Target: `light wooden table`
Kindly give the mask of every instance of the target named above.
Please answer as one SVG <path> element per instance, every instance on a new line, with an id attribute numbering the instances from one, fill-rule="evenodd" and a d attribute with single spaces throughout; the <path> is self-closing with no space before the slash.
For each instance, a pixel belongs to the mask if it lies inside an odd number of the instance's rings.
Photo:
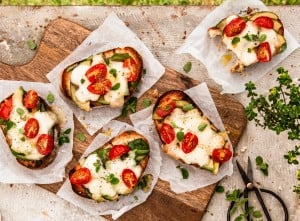
<path id="1" fill-rule="evenodd" d="M 192 70 L 189 76 L 201 81 L 205 81 L 212 87 L 220 88 L 208 76 L 204 65 L 189 55 L 174 55 L 174 50 L 179 47 L 190 33 L 214 7 L 198 7 L 194 6 L 184 7 L 75 7 L 40 7 L 36 8 L 26 7 L 0 7 L 0 61 L 11 64 L 22 64 L 30 61 L 35 54 L 28 49 L 25 42 L 30 38 L 35 39 L 39 42 L 45 26 L 51 20 L 61 17 L 74 21 L 92 30 L 98 27 L 107 15 L 112 11 L 116 12 L 122 20 L 127 21 L 130 27 L 145 43 L 160 61 L 164 65 L 181 72 L 184 64 L 188 61 L 192 61 L 193 65 Z M 299 200 L 292 191 L 292 187 L 297 184 L 295 176 L 298 167 L 288 165 L 283 157 L 286 151 L 292 148 L 294 143 L 287 140 L 286 133 L 278 136 L 271 132 L 255 127 L 254 123 L 250 122 L 236 150 L 238 160 L 244 163 L 249 155 L 254 162 L 255 157 L 259 155 L 263 157 L 269 165 L 269 177 L 264 177 L 258 170 L 254 170 L 255 179 L 268 189 L 272 189 L 280 194 L 288 206 L 291 220 L 298 221 L 300 216 Z M 94 217 L 41 188 L 34 185 L 12 185 L 0 184 L 0 211 L 3 221 L 19 220 L 99 220 L 99 217 Z M 269 8 L 279 14 L 286 28 L 300 41 L 300 6 L 274 6 Z M 211 201 L 206 214 L 202 220 L 207 221 L 224 221 L 228 203 L 225 199 L 225 195 L 216 193 Z M 280 64 L 289 70 L 293 77 L 300 77 L 300 51 L 299 49 Z M 224 186 L 227 191 L 236 188 L 243 188 L 242 180 L 234 167 L 235 172 L 232 176 L 224 179 L 220 184 Z M 276 77 L 274 69 L 271 74 L 265 76 L 256 84 L 260 92 L 266 92 L 275 82 Z M 238 95 L 231 95 L 244 105 L 248 104 L 247 94 L 243 93 Z M 272 211 L 277 218 L 283 215 L 278 209 L 278 205 L 266 199 L 267 203 L 273 207 Z"/>

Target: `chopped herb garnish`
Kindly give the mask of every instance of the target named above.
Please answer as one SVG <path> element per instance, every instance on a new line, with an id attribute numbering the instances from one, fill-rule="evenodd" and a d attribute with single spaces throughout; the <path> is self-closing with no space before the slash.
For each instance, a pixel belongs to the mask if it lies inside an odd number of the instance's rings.
<path id="1" fill-rule="evenodd" d="M 109 70 L 109 72 L 112 76 L 116 78 L 117 76 L 117 70 L 113 68 Z"/>
<path id="2" fill-rule="evenodd" d="M 263 158 L 261 156 L 257 156 L 256 159 L 256 164 L 261 171 L 262 171 L 265 176 L 268 176 L 268 164 L 263 162 Z"/>
<path id="3" fill-rule="evenodd" d="M 71 128 L 66 129 L 63 133 L 64 135 L 69 134 L 70 134 L 71 130 Z"/>
<path id="4" fill-rule="evenodd" d="M 14 127 L 16 126 L 15 122 L 14 122 L 10 120 L 9 120 L 6 122 L 7 130 L 9 130 Z"/>
<path id="5" fill-rule="evenodd" d="M 142 102 L 143 107 L 145 108 L 149 107 L 152 103 L 151 99 L 147 98 L 144 98 Z"/>
<path id="6" fill-rule="evenodd" d="M 112 90 L 118 90 L 120 87 L 120 83 L 116 83 L 111 89 Z"/>
<path id="7" fill-rule="evenodd" d="M 23 142 L 25 142 L 25 137 L 22 137 L 20 140 Z"/>
<path id="8" fill-rule="evenodd" d="M 238 43 L 239 41 L 240 43 L 240 38 L 238 37 L 234 37 L 231 42 L 232 45 L 234 45 Z"/>
<path id="9" fill-rule="evenodd" d="M 144 69 L 142 71 L 142 75 L 146 75 L 147 71 L 148 70 Z"/>
<path id="10" fill-rule="evenodd" d="M 176 136 L 179 141 L 182 141 L 184 138 L 184 133 L 181 131 L 180 131 L 176 133 Z"/>
<path id="11" fill-rule="evenodd" d="M 139 82 L 137 81 L 133 81 L 135 82 L 130 82 L 129 85 L 129 87 L 132 87 L 134 91 L 138 92 L 139 91 L 138 86 L 139 86 Z"/>
<path id="12" fill-rule="evenodd" d="M 101 162 L 102 161 L 98 160 L 94 163 L 93 164 L 95 167 L 95 171 L 98 172 L 99 172 L 101 164 Z"/>
<path id="13" fill-rule="evenodd" d="M 138 196 L 134 195 L 134 199 L 137 200 L 138 200 Z"/>
<path id="14" fill-rule="evenodd" d="M 248 41 L 257 41 L 259 39 L 258 36 L 258 35 L 251 34 L 250 36 L 248 33 L 244 36 L 242 37 L 244 38 Z"/>
<path id="15" fill-rule="evenodd" d="M 49 103 L 52 104 L 55 100 L 54 94 L 50 92 L 49 92 L 46 98 Z"/>
<path id="16" fill-rule="evenodd" d="M 191 62 L 187 62 L 183 67 L 183 69 L 185 72 L 186 73 L 190 72 L 192 67 L 192 63 Z"/>
<path id="17" fill-rule="evenodd" d="M 58 142 L 59 146 L 61 146 L 65 143 L 69 143 L 70 141 L 69 136 L 68 138 L 68 134 L 70 134 L 71 130 L 71 128 L 66 129 L 63 133 L 61 133 L 58 137 Z"/>
<path id="18" fill-rule="evenodd" d="M 86 79 L 82 79 L 80 80 L 81 84 L 84 84 L 85 80 Z"/>
<path id="19" fill-rule="evenodd" d="M 171 125 L 173 128 L 177 128 L 179 127 L 175 124 L 176 123 L 172 121 L 171 124 Z"/>
<path id="20" fill-rule="evenodd" d="M 125 117 L 127 116 L 129 111 L 131 111 L 133 113 L 137 112 L 136 111 L 137 102 L 137 98 L 135 97 L 131 97 L 124 105 L 122 111 L 121 117 Z"/>
<path id="21" fill-rule="evenodd" d="M 25 130 L 24 132 L 24 128 L 19 128 L 18 132 L 21 134 L 24 134 Z"/>
<path id="22" fill-rule="evenodd" d="M 184 106 L 183 105 L 182 110 L 186 112 L 193 109 L 195 107 L 191 104 L 189 104 Z"/>
<path id="23" fill-rule="evenodd" d="M 107 181 L 114 185 L 118 184 L 119 183 L 119 179 L 118 178 L 113 175 L 115 174 L 109 174 L 108 179 L 107 177 Z"/>
<path id="24" fill-rule="evenodd" d="M 78 132 L 76 135 L 76 137 L 79 141 L 84 142 L 86 141 L 86 137 L 85 136 L 82 132 Z"/>
<path id="25" fill-rule="evenodd" d="M 204 130 L 207 126 L 207 124 L 205 123 L 203 123 L 198 126 L 198 130 L 202 132 L 203 130 L 204 132 Z"/>
<path id="26" fill-rule="evenodd" d="M 175 168 L 178 168 L 181 172 L 183 180 L 184 179 L 188 179 L 189 175 L 189 172 L 184 168 L 179 165 Z"/>
<path id="27" fill-rule="evenodd" d="M 27 45 L 30 50 L 35 50 L 37 47 L 37 45 L 34 40 L 30 39 L 27 41 Z"/>
<path id="28" fill-rule="evenodd" d="M 215 190 L 217 193 L 223 193 L 225 190 L 226 189 L 222 186 L 218 185 Z"/>
<path id="29" fill-rule="evenodd" d="M 259 41 L 262 42 L 266 40 L 267 36 L 266 34 L 263 34 L 259 36 Z"/>
<path id="30" fill-rule="evenodd" d="M 18 108 L 17 107 L 16 111 L 22 118 L 23 113 L 24 115 L 24 110 L 22 108 Z"/>
<path id="31" fill-rule="evenodd" d="M 117 53 L 115 54 L 111 57 L 110 58 L 111 61 L 115 61 L 120 62 L 124 61 L 126 59 L 131 58 L 129 54 L 127 53 Z"/>
<path id="32" fill-rule="evenodd" d="M 250 49 L 249 47 L 247 50 L 248 53 L 251 53 L 252 51 L 251 47 Z"/>

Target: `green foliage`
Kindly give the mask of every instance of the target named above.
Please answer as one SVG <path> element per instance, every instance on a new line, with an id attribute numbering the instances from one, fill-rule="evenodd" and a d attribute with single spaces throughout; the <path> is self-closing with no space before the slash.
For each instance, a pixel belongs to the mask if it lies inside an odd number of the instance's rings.
<path id="1" fill-rule="evenodd" d="M 68 137 L 71 131 L 71 128 L 67 128 L 69 129 L 66 129 L 63 133 L 59 134 L 58 138 L 58 142 L 59 146 L 61 146 L 65 143 L 69 143 L 70 141 L 69 137 Z"/>
<path id="2" fill-rule="evenodd" d="M 189 175 L 189 174 L 188 170 L 184 168 L 179 165 L 175 168 L 179 169 L 182 175 L 183 180 L 184 179 L 188 179 Z"/>
<path id="3" fill-rule="evenodd" d="M 192 63 L 191 62 L 187 62 L 183 67 L 183 69 L 185 72 L 186 73 L 190 72 L 192 67 Z"/>
<path id="4" fill-rule="evenodd" d="M 137 98 L 136 97 L 132 97 L 126 102 L 128 103 L 125 103 L 122 110 L 121 117 L 125 117 L 127 116 L 129 111 L 132 111 L 130 112 L 135 113 L 136 111 L 137 102 Z"/>
<path id="5" fill-rule="evenodd" d="M 268 176 L 268 164 L 264 162 L 263 163 L 263 158 L 261 156 L 257 156 L 256 159 L 256 164 L 258 168 L 262 171 L 265 176 Z"/>

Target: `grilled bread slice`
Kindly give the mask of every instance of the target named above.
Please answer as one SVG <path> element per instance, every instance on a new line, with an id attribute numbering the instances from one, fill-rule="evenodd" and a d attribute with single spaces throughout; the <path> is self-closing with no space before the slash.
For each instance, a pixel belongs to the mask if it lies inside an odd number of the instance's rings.
<path id="1" fill-rule="evenodd" d="M 59 122 L 59 117 L 34 90 L 25 91 L 21 86 L 13 94 L 0 103 L 0 114 L 1 128 L 12 153 L 16 158 L 19 163 L 28 168 L 33 169 L 40 169 L 46 167 L 55 159 L 56 153 L 56 145 L 55 141 L 60 131 Z"/>
<path id="2" fill-rule="evenodd" d="M 243 15 L 231 15 L 221 20 L 218 24 L 213 27 L 209 28 L 208 32 L 211 38 L 218 36 L 222 36 L 222 42 L 226 45 L 227 49 L 232 51 L 236 55 L 237 61 L 235 65 L 231 68 L 231 72 L 243 72 L 244 67 L 251 65 L 258 62 L 267 62 L 271 61 L 273 56 L 282 52 L 286 49 L 287 45 L 284 35 L 284 28 L 282 23 L 278 16 L 275 13 L 267 11 L 260 11 L 258 12 L 253 12 Z"/>
<path id="3" fill-rule="evenodd" d="M 148 163 L 150 151 L 148 142 L 145 137 L 134 131 L 125 131 L 112 139 L 95 151 L 80 160 L 78 164 L 70 171 L 69 178 L 74 192 L 83 197 L 92 199 L 98 202 L 102 202 L 107 200 L 112 201 L 118 200 L 120 195 L 126 195 L 131 193 L 138 185 L 142 185 L 145 190 L 150 183 L 152 175 L 142 176 L 143 173 Z"/>
<path id="4" fill-rule="evenodd" d="M 143 62 L 141 57 L 136 50 L 130 47 L 125 47 L 123 48 L 117 48 L 93 55 L 83 60 L 71 65 L 64 69 L 61 76 L 61 90 L 65 96 L 73 101 L 81 110 L 89 111 L 94 107 L 108 105 L 113 108 L 121 108 L 124 104 L 136 90 L 142 76 Z"/>
<path id="5" fill-rule="evenodd" d="M 190 97 L 180 90 L 172 90 L 163 94 L 157 101 L 154 108 L 152 117 L 159 135 L 162 142 L 162 150 L 171 157 L 184 163 L 193 165 L 197 167 L 206 169 L 214 174 L 218 174 L 219 164 L 231 159 L 232 153 L 230 150 L 230 146 L 226 132 L 219 131 L 197 106 Z"/>

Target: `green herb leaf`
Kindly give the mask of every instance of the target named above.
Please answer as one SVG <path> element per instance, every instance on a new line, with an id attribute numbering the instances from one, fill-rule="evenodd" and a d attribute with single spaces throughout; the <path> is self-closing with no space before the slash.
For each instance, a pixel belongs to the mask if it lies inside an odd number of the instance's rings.
<path id="1" fill-rule="evenodd" d="M 55 100 L 54 94 L 50 92 L 49 92 L 46 98 L 49 103 L 52 104 Z"/>
<path id="2" fill-rule="evenodd" d="M 14 122 L 10 120 L 9 120 L 6 122 L 7 130 L 9 130 L 14 127 L 16 126 L 15 122 Z"/>
<path id="3" fill-rule="evenodd" d="M 70 142 L 69 137 L 62 135 L 58 137 L 58 142 L 59 146 L 61 146 L 65 143 L 69 143 Z"/>
<path id="4" fill-rule="evenodd" d="M 64 135 L 69 134 L 70 134 L 71 130 L 71 128 L 66 129 L 63 133 Z"/>
<path id="5" fill-rule="evenodd" d="M 78 132 L 76 135 L 76 137 L 79 141 L 84 142 L 86 141 L 86 137 L 85 136 L 82 132 Z"/>
<path id="6" fill-rule="evenodd" d="M 118 178 L 113 175 L 115 174 L 109 174 L 108 179 L 107 177 L 107 181 L 114 185 L 118 184 L 119 183 L 119 179 Z"/>
<path id="7" fill-rule="evenodd" d="M 17 107 L 16 111 L 22 118 L 23 113 L 24 115 L 24 110 L 22 108 L 18 108 Z"/>
<path id="8" fill-rule="evenodd" d="M 117 70 L 114 68 L 113 68 L 109 70 L 109 73 L 116 78 L 117 76 Z"/>
<path id="9" fill-rule="evenodd" d="M 182 141 L 184 138 L 184 133 L 182 131 L 178 131 L 180 132 L 177 132 L 176 136 L 179 141 Z"/>
<path id="10" fill-rule="evenodd" d="M 192 63 L 191 62 L 187 62 L 183 67 L 183 69 L 185 72 L 186 73 L 190 72 L 192 67 Z"/>
<path id="11" fill-rule="evenodd" d="M 250 34 L 249 36 L 248 32 L 245 36 L 242 37 L 248 41 L 252 41 L 250 42 L 254 41 L 258 41 L 259 38 L 258 35 Z"/>
<path id="12" fill-rule="evenodd" d="M 218 193 L 223 193 L 225 190 L 223 186 L 218 186 L 220 185 L 217 186 L 215 191 Z"/>
<path id="13" fill-rule="evenodd" d="M 152 103 L 151 99 L 147 98 L 144 98 L 142 102 L 143 107 L 145 108 L 149 107 Z"/>
<path id="14" fill-rule="evenodd" d="M 189 171 L 188 173 L 187 169 L 184 168 L 179 165 L 175 168 L 178 168 L 181 172 L 183 180 L 184 179 L 188 179 L 189 175 Z"/>
<path id="15" fill-rule="evenodd" d="M 137 200 L 139 199 L 138 196 L 134 195 L 134 199 Z"/>
<path id="16" fill-rule="evenodd" d="M 80 80 L 81 84 L 84 84 L 85 80 L 86 79 L 82 79 Z"/>
<path id="17" fill-rule="evenodd" d="M 234 37 L 231 42 L 232 45 L 234 45 L 238 43 L 239 41 L 240 43 L 240 38 L 238 37 Z"/>
<path id="18" fill-rule="evenodd" d="M 257 210 L 252 212 L 254 213 L 252 214 L 254 218 L 261 218 L 262 216 L 262 215 L 261 211 Z"/>
<path id="19" fill-rule="evenodd" d="M 190 104 L 183 106 L 182 109 L 185 113 L 186 112 L 193 109 L 195 107 L 191 104 Z"/>
<path id="20" fill-rule="evenodd" d="M 24 137 L 23 137 L 19 139 L 23 142 L 25 142 L 26 138 Z"/>
<path id="21" fill-rule="evenodd" d="M 30 50 L 35 50 L 37 47 L 37 45 L 34 40 L 30 39 L 27 41 L 27 45 Z"/>
<path id="22" fill-rule="evenodd" d="M 248 53 L 251 53 L 252 51 L 251 47 L 250 49 L 249 47 L 247 50 Z"/>
<path id="23" fill-rule="evenodd" d="M 207 126 L 207 124 L 205 123 L 203 123 L 198 126 L 198 130 L 202 132 L 203 130 L 204 132 L 204 130 Z"/>
<path id="24" fill-rule="evenodd" d="M 263 158 L 261 156 L 257 156 L 259 157 L 256 157 L 256 164 L 261 171 L 262 171 L 265 176 L 268 176 L 268 164 L 263 162 Z"/>
<path id="25" fill-rule="evenodd" d="M 127 116 L 128 112 L 131 111 L 133 113 L 137 112 L 136 111 L 137 102 L 137 98 L 136 97 L 132 97 L 127 101 L 128 102 L 124 104 L 122 111 L 121 117 L 123 117 L 123 118 Z"/>
<path id="26" fill-rule="evenodd" d="M 24 132 L 24 128 L 19 128 L 18 132 L 21 134 L 24 134 L 25 130 Z"/>
<path id="27" fill-rule="evenodd" d="M 142 75 L 146 75 L 147 71 L 148 70 L 144 69 L 142 71 Z"/>
<path id="28" fill-rule="evenodd" d="M 260 42 L 264 42 L 266 40 L 267 36 L 266 34 L 263 34 L 259 36 L 259 40 Z"/>
<path id="29" fill-rule="evenodd" d="M 99 160 L 95 160 L 97 161 L 92 164 L 96 167 L 95 168 L 96 173 L 98 173 L 100 169 L 101 165 L 101 161 Z"/>
<path id="30" fill-rule="evenodd" d="M 171 125 L 173 128 L 177 128 L 179 127 L 175 124 L 176 123 L 172 121 L 171 124 Z"/>
<path id="31" fill-rule="evenodd" d="M 111 89 L 112 90 L 118 90 L 120 87 L 120 83 L 116 83 Z"/>
<path id="32" fill-rule="evenodd" d="M 115 54 L 111 57 L 110 58 L 111 61 L 115 61 L 120 62 L 124 61 L 124 60 L 132 57 L 127 53 L 117 53 Z"/>

